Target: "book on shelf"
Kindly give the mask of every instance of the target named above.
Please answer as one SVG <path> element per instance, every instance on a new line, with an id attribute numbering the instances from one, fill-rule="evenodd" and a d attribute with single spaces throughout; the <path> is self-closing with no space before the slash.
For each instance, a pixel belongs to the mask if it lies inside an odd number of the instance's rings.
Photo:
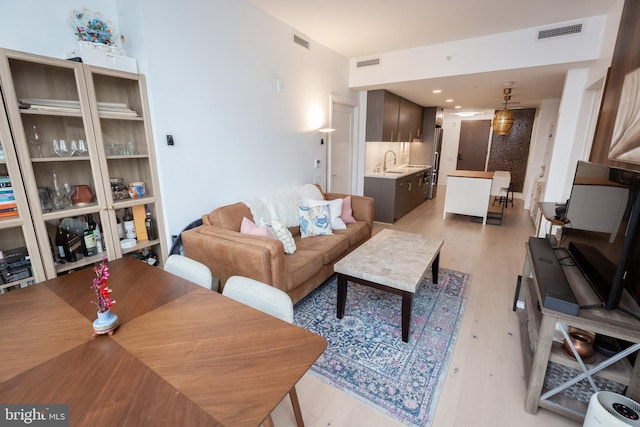
<path id="1" fill-rule="evenodd" d="M 0 218 L 6 217 L 17 216 L 18 214 L 18 209 L 17 205 L 15 201 L 11 202 L 0 202 Z"/>

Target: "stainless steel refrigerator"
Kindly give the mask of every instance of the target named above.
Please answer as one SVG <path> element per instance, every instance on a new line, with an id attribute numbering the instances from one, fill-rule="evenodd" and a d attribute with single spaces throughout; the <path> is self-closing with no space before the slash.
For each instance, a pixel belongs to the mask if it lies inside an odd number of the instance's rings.
<path id="1" fill-rule="evenodd" d="M 424 142 L 427 155 L 428 156 L 426 164 L 431 165 L 431 169 L 432 175 L 429 184 L 428 198 L 431 199 L 435 197 L 437 192 L 437 186 L 439 175 L 440 151 L 441 153 L 442 140 L 443 132 L 442 128 L 435 128 L 433 139 L 430 141 L 428 140 Z"/>

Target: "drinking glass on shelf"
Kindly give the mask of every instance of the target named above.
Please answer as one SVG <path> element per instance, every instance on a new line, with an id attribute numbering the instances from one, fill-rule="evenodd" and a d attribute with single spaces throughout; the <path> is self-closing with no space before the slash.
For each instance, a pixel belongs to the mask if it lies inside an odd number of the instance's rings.
<path id="1" fill-rule="evenodd" d="M 73 156 L 78 150 L 77 143 L 75 140 L 72 140 L 70 146 L 69 156 Z"/>
<path id="2" fill-rule="evenodd" d="M 28 128 L 27 137 L 27 141 L 31 144 L 35 146 L 37 151 L 37 157 L 42 157 L 41 148 L 40 134 L 39 130 L 36 125 L 34 125 Z"/>
<path id="3" fill-rule="evenodd" d="M 131 141 L 130 140 L 127 144 L 127 154 L 130 155 L 134 155 L 138 154 L 137 150 L 133 142 Z"/>
<path id="4" fill-rule="evenodd" d="M 66 142 L 62 139 L 58 141 L 54 139 L 53 142 L 53 149 L 55 153 L 59 156 L 63 157 L 68 155 L 69 151 Z"/>
<path id="5" fill-rule="evenodd" d="M 78 146 L 77 151 L 79 155 L 83 156 L 87 154 L 88 152 L 87 146 L 86 145 L 83 139 L 80 139 L 78 142 Z"/>
<path id="6" fill-rule="evenodd" d="M 73 207 L 72 198 L 72 197 L 74 189 L 68 182 L 64 184 L 64 189 L 66 197 L 65 202 L 65 204 L 69 207 Z"/>
<path id="7" fill-rule="evenodd" d="M 62 209 L 65 207 L 64 200 L 64 194 L 60 188 L 56 172 L 54 171 L 52 172 L 53 184 L 54 193 L 53 196 L 53 208 L 56 210 Z"/>

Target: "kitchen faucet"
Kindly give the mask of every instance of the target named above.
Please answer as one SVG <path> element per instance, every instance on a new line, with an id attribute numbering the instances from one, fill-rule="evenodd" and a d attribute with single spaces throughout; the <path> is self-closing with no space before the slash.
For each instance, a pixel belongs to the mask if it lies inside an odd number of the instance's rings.
<path id="1" fill-rule="evenodd" d="M 396 153 L 392 150 L 387 150 L 389 151 L 385 152 L 383 164 L 383 172 L 386 172 L 387 154 L 391 153 L 392 155 L 393 153 L 393 163 L 395 166 L 396 162 Z"/>

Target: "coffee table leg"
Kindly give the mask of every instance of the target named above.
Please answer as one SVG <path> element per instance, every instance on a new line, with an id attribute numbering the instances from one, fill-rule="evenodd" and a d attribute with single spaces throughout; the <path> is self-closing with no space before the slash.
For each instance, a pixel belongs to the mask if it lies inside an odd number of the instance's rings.
<path id="1" fill-rule="evenodd" d="M 410 327 L 412 304 L 413 293 L 409 292 L 403 292 L 402 297 L 402 342 L 408 342 Z"/>
<path id="2" fill-rule="evenodd" d="M 337 318 L 341 319 L 343 318 L 347 292 L 347 278 L 341 274 L 337 274 L 338 279 L 337 300 Z"/>
<path id="3" fill-rule="evenodd" d="M 437 284 L 438 282 L 439 261 L 440 254 L 439 251 L 432 263 L 432 280 L 433 284 Z"/>

